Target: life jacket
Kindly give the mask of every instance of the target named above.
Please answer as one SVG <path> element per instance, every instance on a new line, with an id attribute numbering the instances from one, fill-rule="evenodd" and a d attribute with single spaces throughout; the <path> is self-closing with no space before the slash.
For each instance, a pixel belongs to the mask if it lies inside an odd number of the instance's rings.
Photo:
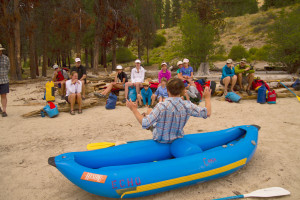
<path id="1" fill-rule="evenodd" d="M 196 87 L 199 92 L 201 96 L 201 97 L 200 101 L 202 99 L 203 89 L 202 85 L 200 83 L 196 82 L 195 83 Z"/>
<path id="2" fill-rule="evenodd" d="M 44 97 L 47 102 L 51 101 L 55 101 L 55 90 L 53 81 L 50 82 L 48 81 L 45 86 L 46 90 L 45 88 L 45 97 Z"/>
<path id="3" fill-rule="evenodd" d="M 65 79 L 63 75 L 62 71 L 58 71 L 57 78 L 56 76 L 57 81 L 63 81 Z"/>
<path id="4" fill-rule="evenodd" d="M 269 91 L 268 94 L 267 103 L 270 104 L 276 104 L 276 95 L 277 97 L 275 90 L 271 90 L 273 91 Z"/>
<path id="5" fill-rule="evenodd" d="M 150 86 L 149 86 L 153 93 L 157 90 L 159 83 L 155 82 L 149 82 Z"/>
<path id="6" fill-rule="evenodd" d="M 257 79 L 254 79 L 253 83 L 252 81 L 252 89 L 256 90 L 257 92 L 259 88 L 263 85 L 265 85 L 266 88 L 269 92 L 270 90 L 270 88 L 266 82 L 262 80 Z"/>

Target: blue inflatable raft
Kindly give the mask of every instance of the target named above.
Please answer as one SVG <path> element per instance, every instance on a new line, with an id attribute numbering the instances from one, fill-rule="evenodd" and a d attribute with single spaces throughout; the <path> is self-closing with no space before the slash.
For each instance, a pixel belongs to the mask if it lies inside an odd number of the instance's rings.
<path id="1" fill-rule="evenodd" d="M 127 198 L 140 197 L 170 190 L 222 177 L 232 173 L 236 171 L 247 164 L 251 159 L 256 150 L 257 144 L 259 126 L 251 125 L 246 126 L 240 126 L 220 131 L 187 135 L 182 139 L 178 139 L 171 144 L 161 144 L 151 140 L 138 141 L 118 146 L 91 151 L 66 153 L 55 157 L 50 157 L 48 161 L 50 165 L 55 166 L 66 178 L 79 187 L 91 193 L 105 197 L 118 198 Z"/>

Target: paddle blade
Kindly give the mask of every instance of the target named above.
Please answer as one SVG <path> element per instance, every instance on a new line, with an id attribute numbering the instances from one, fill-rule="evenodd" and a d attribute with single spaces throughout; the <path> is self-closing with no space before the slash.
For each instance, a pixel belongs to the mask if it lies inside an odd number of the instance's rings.
<path id="1" fill-rule="evenodd" d="M 300 101 L 300 97 L 298 95 L 297 97 L 298 101 Z"/>
<path id="2" fill-rule="evenodd" d="M 115 143 L 107 142 L 102 142 L 100 143 L 92 143 L 87 145 L 87 149 L 89 150 L 93 150 L 106 148 L 110 147 L 115 146 Z"/>
<path id="3" fill-rule="evenodd" d="M 269 187 L 271 188 L 267 188 L 254 191 L 248 194 L 245 194 L 244 196 L 245 198 L 250 197 L 269 197 L 282 196 L 289 195 L 290 193 L 289 191 L 284 189 L 280 187 Z"/>

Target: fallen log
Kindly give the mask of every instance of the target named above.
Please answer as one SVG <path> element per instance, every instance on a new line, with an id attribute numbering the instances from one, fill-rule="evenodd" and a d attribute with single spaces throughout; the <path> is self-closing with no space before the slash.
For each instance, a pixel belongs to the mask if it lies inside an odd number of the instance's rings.
<path id="1" fill-rule="evenodd" d="M 85 109 L 93 107 L 99 105 L 105 105 L 105 99 L 92 98 L 90 99 L 86 99 L 86 100 L 82 102 L 82 109 Z M 61 102 L 63 103 L 58 103 L 58 111 L 61 112 L 69 112 L 70 110 L 70 104 L 69 104 L 65 102 Z M 40 116 L 40 112 L 44 109 L 40 108 L 42 109 L 39 109 L 32 111 L 28 113 L 23 114 L 22 117 L 27 118 L 29 117 Z M 78 105 L 76 104 L 74 108 L 74 109 L 78 109 Z"/>

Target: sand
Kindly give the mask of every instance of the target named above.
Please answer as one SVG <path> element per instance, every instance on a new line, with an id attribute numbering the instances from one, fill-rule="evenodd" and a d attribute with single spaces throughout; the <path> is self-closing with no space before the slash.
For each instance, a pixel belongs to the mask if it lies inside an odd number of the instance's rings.
<path id="1" fill-rule="evenodd" d="M 12 85 L 7 111 L 9 116 L 5 118 L 0 117 L 0 186 L 0 199 L 6 200 L 77 200 L 86 200 L 109 199 L 94 195 L 84 191 L 71 183 L 56 169 L 47 163 L 48 157 L 71 151 L 84 151 L 89 143 L 102 141 L 113 142 L 120 140 L 128 141 L 151 138 L 151 132 L 142 129 L 127 107 L 118 107 L 114 110 L 107 111 L 103 106 L 99 106 L 85 110 L 82 115 L 72 116 L 68 113 L 60 113 L 59 117 L 53 119 L 39 117 L 24 119 L 20 115 L 42 107 L 43 106 L 19 106 L 24 104 L 24 100 L 19 99 L 37 98 L 41 99 L 43 95 L 38 88 L 45 83 L 33 83 L 21 85 Z M 258 104 L 253 100 L 245 100 L 238 104 L 219 101 L 213 97 L 212 102 L 212 116 L 207 119 L 190 118 L 184 130 L 186 134 L 213 131 L 224 129 L 239 125 L 256 124 L 262 127 L 259 133 L 259 141 L 257 150 L 251 162 L 245 167 L 235 173 L 223 178 L 139 199 L 150 200 L 162 200 L 171 199 L 178 200 L 211 199 L 234 195 L 233 191 L 244 193 L 267 187 L 279 186 L 289 190 L 293 195 L 279 199 L 300 200 L 300 102 L 295 98 L 278 99 L 276 105 L 264 105 Z"/>

